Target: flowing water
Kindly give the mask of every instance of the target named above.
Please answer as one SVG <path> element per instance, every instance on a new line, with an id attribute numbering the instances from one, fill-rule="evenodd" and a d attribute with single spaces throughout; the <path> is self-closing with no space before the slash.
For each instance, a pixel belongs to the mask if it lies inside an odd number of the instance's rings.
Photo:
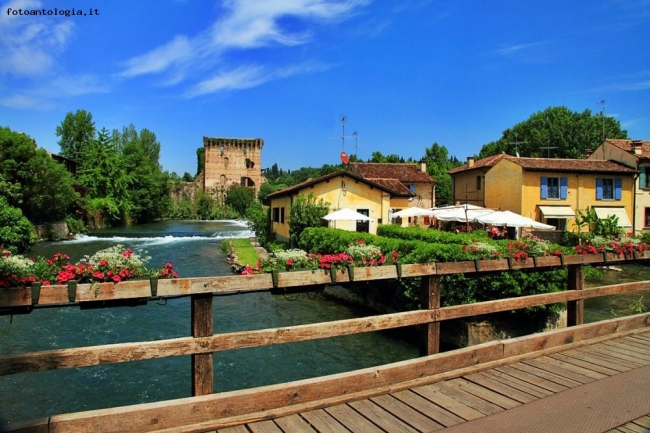
<path id="1" fill-rule="evenodd" d="M 191 356 L 13 375 L 0 377 L 0 417 L 9 423 L 62 413 L 172 399 L 191 396 Z M 25 352 L 127 342 L 166 339 L 191 335 L 190 322 L 190 302 L 187 297 L 160 302 L 150 302 L 145 306 L 82 310 L 77 307 L 37 309 L 28 315 L 0 316 L 0 356 Z M 383 333 L 369 333 L 323 340 L 214 353 L 214 372 L 215 392 L 240 389 L 313 377 L 409 359 L 418 356 L 418 347 Z M 120 243 L 150 257 L 149 267 L 156 268 L 164 262 L 171 262 L 182 278 L 232 274 L 219 244 L 226 238 L 247 237 L 251 234 L 244 223 L 233 221 L 167 221 L 160 223 L 99 231 L 72 241 L 39 244 L 29 255 L 49 257 L 56 252 L 68 253 L 74 262 L 101 249 Z M 301 294 L 296 300 L 263 292 L 231 296 L 216 296 L 213 303 L 215 333 L 278 327 L 359 317 L 361 312 L 318 295 Z"/>
<path id="2" fill-rule="evenodd" d="M 171 399 L 191 396 L 190 356 L 13 375 L 0 377 L 0 418 L 10 422 L 22 421 L 56 414 Z M 145 306 L 82 310 L 77 307 L 37 309 L 28 315 L 0 316 L 0 356 L 25 352 L 128 342 L 166 339 L 191 335 L 189 298 L 179 298 L 161 302 L 150 302 Z M 386 333 L 370 333 L 315 341 L 214 353 L 215 392 L 240 389 L 313 377 L 409 359 L 419 356 L 417 347 Z M 225 255 L 219 248 L 224 239 L 250 236 L 245 223 L 233 221 L 167 221 L 160 223 L 99 231 L 72 241 L 39 244 L 30 255 L 51 257 L 55 252 L 66 252 L 74 262 L 101 249 L 117 244 L 132 248 L 151 258 L 149 265 L 156 268 L 164 262 L 172 262 L 182 278 L 231 274 Z M 352 318 L 365 313 L 317 295 L 303 294 L 294 300 L 265 293 L 214 297 L 215 333 L 269 328 Z M 630 304 L 644 296 L 645 304 L 650 304 L 650 293 L 611 297 L 586 301 L 586 322 L 628 314 Z M 589 281 L 590 286 L 650 279 L 648 268 L 627 265 L 620 271 L 608 271 L 601 281 Z"/>

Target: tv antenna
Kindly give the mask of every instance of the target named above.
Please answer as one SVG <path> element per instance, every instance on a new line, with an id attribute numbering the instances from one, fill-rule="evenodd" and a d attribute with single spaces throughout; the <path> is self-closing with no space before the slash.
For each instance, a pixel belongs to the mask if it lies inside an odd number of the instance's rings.
<path id="1" fill-rule="evenodd" d="M 597 103 L 602 106 L 601 110 L 602 126 L 602 140 L 605 141 L 605 112 L 606 102 L 603 98 L 603 100 L 601 100 Z"/>
<path id="2" fill-rule="evenodd" d="M 555 146 L 549 146 L 550 142 L 548 140 L 547 142 L 547 146 L 544 147 L 540 147 L 540 150 L 547 150 L 547 158 L 550 158 L 550 150 L 552 149 L 556 149 L 559 147 Z"/>
<path id="3" fill-rule="evenodd" d="M 345 128 L 346 116 L 344 115 L 342 115 L 340 121 L 341 119 L 342 133 L 341 137 L 342 143 L 342 152 L 346 151 L 345 150 Z"/>
<path id="4" fill-rule="evenodd" d="M 520 157 L 518 150 L 518 145 L 521 144 L 525 144 L 528 142 L 524 141 L 518 141 L 517 139 L 517 135 L 515 132 L 515 140 L 516 141 L 507 143 L 510 145 L 514 144 L 515 146 L 515 155 L 516 157 Z"/>

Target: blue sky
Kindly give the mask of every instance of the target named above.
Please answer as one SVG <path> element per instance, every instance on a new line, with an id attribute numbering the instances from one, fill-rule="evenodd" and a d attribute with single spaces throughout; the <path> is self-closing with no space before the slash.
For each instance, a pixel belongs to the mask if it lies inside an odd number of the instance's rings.
<path id="1" fill-rule="evenodd" d="M 117 129 L 130 124 L 155 132 L 161 144 L 161 163 L 166 171 L 196 172 L 196 149 L 202 146 L 202 136 L 264 139 L 262 166 L 289 169 L 338 163 L 342 145 L 341 115 L 346 115 L 345 150 L 367 160 L 373 151 L 419 159 L 435 141 L 461 160 L 478 152 L 483 145 L 500 138 L 502 131 L 551 106 L 566 106 L 572 110 L 599 112 L 605 100 L 605 115 L 615 116 L 631 138 L 650 139 L 650 0 L 447 1 L 407 0 L 143 0 L 132 2 L 117 0 L 0 0 L 0 125 L 31 135 L 41 147 L 58 152 L 56 129 L 68 112 L 84 109 L 92 113 L 97 128 Z M 75 8 L 87 14 L 94 8 L 100 15 L 70 16 L 36 16 L 14 15 L 15 10 Z"/>

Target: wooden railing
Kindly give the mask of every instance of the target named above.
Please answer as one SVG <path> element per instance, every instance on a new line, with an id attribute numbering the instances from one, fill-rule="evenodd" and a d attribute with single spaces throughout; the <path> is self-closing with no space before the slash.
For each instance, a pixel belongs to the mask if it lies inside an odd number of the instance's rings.
<path id="1" fill-rule="evenodd" d="M 188 355 L 192 356 L 192 390 L 195 397 L 56 416 L 10 426 L 11 431 L 151 431 L 176 428 L 181 431 L 203 431 L 269 416 L 268 412 L 291 406 L 294 410 L 352 398 L 406 385 L 449 370 L 498 361 L 506 356 L 525 356 L 526 352 L 563 344 L 626 329 L 650 326 L 650 315 L 644 314 L 602 323 L 597 326 L 583 325 L 584 299 L 650 289 L 650 282 L 646 281 L 584 289 L 584 266 L 601 264 L 611 265 L 650 259 L 650 252 L 628 257 L 610 254 L 530 258 L 524 262 L 505 259 L 442 263 L 411 264 L 355 268 L 353 281 L 374 281 L 422 276 L 421 309 L 412 311 L 337 321 L 269 329 L 213 334 L 213 295 L 265 291 L 280 293 L 315 290 L 335 281 L 344 284 L 351 281 L 351 272 L 340 270 L 333 273 L 322 270 L 240 276 L 230 276 L 88 284 L 0 289 L 0 314 L 28 313 L 34 309 L 55 306 L 78 306 L 82 308 L 110 307 L 114 305 L 138 304 L 163 298 L 185 296 L 191 297 L 192 336 L 155 341 L 126 343 L 26 353 L 0 357 L 0 375 L 5 375 Z M 312 340 L 416 325 L 422 326 L 421 359 L 321 378 L 249 390 L 213 394 L 213 352 Z M 488 343 L 463 350 L 439 355 L 440 323 L 446 320 L 566 302 L 569 328 L 557 332 L 553 338 Z M 563 266 L 568 267 L 569 290 L 472 304 L 440 307 L 440 276 L 454 274 L 481 274 L 526 269 L 548 270 Z"/>

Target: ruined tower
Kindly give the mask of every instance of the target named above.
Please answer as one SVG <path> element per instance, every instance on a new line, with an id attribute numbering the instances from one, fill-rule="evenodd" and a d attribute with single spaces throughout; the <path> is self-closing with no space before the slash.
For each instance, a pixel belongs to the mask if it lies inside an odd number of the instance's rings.
<path id="1" fill-rule="evenodd" d="M 254 189 L 257 197 L 262 180 L 261 165 L 261 153 L 263 145 L 263 140 L 258 138 L 254 139 L 220 138 L 203 137 L 205 152 L 204 181 L 204 192 L 222 201 L 224 195 L 231 186 L 246 186 Z"/>

